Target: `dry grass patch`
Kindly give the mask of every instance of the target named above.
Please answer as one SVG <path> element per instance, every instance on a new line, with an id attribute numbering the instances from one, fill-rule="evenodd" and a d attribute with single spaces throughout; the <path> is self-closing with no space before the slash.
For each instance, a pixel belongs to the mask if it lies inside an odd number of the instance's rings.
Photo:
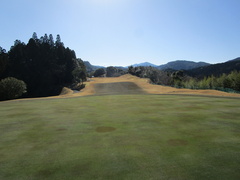
<path id="1" fill-rule="evenodd" d="M 81 93 L 71 95 L 74 96 L 79 96 L 94 95 L 96 92 L 94 88 L 94 84 L 105 83 L 127 82 L 131 82 L 134 83 L 147 93 L 152 94 L 183 94 L 202 95 L 218 96 L 235 97 L 240 97 L 240 94 L 228 93 L 220 91 L 214 90 L 200 90 L 184 89 L 180 89 L 172 87 L 158 85 L 150 84 L 150 80 L 146 78 L 141 78 L 127 74 L 119 77 L 103 78 L 92 78 L 91 81 L 90 81 L 86 83 L 86 87 L 81 91 Z"/>
<path id="2" fill-rule="evenodd" d="M 63 88 L 63 89 L 62 93 L 58 96 L 45 97 L 41 98 L 36 98 L 20 99 L 23 100 L 42 99 L 46 99 L 67 98 L 94 95 L 98 95 L 96 89 L 96 84 L 104 84 L 107 86 L 108 83 L 133 83 L 141 89 L 143 91 L 137 91 L 137 88 L 135 94 L 142 94 L 142 92 L 150 94 L 161 94 L 182 95 L 197 95 L 210 96 L 231 97 L 240 97 L 240 94 L 230 93 L 214 90 L 201 90 L 183 89 L 173 88 L 175 87 L 164 86 L 151 84 L 149 79 L 147 78 L 141 78 L 128 74 L 119 77 L 97 78 L 92 78 L 87 82 L 85 82 L 85 88 L 83 89 L 78 93 L 73 93 L 73 91 L 67 88 Z M 124 94 L 119 91 L 114 93 L 113 93 L 112 89 L 109 93 L 110 94 Z M 108 91 L 103 94 L 108 95 Z M 20 101 L 18 100 L 11 100 L 14 101 Z"/>

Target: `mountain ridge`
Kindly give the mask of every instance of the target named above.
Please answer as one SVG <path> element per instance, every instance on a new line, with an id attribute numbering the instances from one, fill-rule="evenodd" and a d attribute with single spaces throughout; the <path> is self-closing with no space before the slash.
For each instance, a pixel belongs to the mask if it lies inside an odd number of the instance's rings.
<path id="1" fill-rule="evenodd" d="M 149 66 L 154 67 L 160 70 L 165 70 L 169 69 L 176 70 L 188 70 L 196 68 L 210 65 L 210 63 L 203 62 L 199 61 L 201 62 L 197 62 L 186 60 L 174 60 L 176 61 L 171 61 L 165 64 L 159 65 L 154 64 L 149 62 L 146 62 L 130 65 L 134 67 L 145 66 Z"/>
<path id="2" fill-rule="evenodd" d="M 165 64 L 158 66 L 158 69 L 161 70 L 171 69 L 176 70 L 188 70 L 196 68 L 210 65 L 209 63 L 203 62 L 197 62 L 186 60 L 178 60 L 174 61 L 171 61 L 166 64 Z"/>
<path id="3" fill-rule="evenodd" d="M 238 71 L 240 71 L 240 57 L 233 59 L 222 63 L 212 64 L 208 66 L 200 67 L 196 68 L 186 71 L 187 74 L 193 77 L 200 78 L 207 77 L 212 75 L 217 76 L 219 76 L 224 73 L 227 74 L 235 70 Z"/>
<path id="4" fill-rule="evenodd" d="M 149 62 L 145 62 L 131 65 L 129 65 L 135 67 L 142 66 L 150 66 L 156 68 L 160 70 L 170 70 L 174 71 L 183 70 L 187 72 L 190 76 L 201 77 L 203 76 L 218 75 L 222 73 L 229 73 L 234 70 L 240 71 L 240 57 L 234 59 L 225 61 L 226 62 L 220 63 L 212 64 L 204 62 L 197 62 L 186 60 L 181 60 L 171 61 L 165 64 L 160 65 L 156 65 Z M 85 66 L 86 64 L 87 72 L 92 72 L 99 68 L 107 68 L 103 66 L 91 65 L 89 61 L 84 61 Z M 123 67 L 125 66 L 112 66 L 114 67 L 126 70 L 129 66 Z"/>
<path id="5" fill-rule="evenodd" d="M 131 65 L 129 65 L 135 67 L 144 66 L 148 66 L 157 67 L 158 65 L 153 64 L 149 62 L 142 62 L 144 63 L 139 63 Z M 129 67 L 128 65 L 127 67 Z"/>

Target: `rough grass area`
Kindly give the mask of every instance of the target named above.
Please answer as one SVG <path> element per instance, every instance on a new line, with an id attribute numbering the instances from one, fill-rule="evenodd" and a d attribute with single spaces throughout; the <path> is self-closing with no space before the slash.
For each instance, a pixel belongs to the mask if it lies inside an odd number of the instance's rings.
<path id="1" fill-rule="evenodd" d="M 236 99 L 165 95 L 110 95 L 108 96 L 95 96 L 66 99 L 38 100 L 0 103 L 0 179 L 9 180 L 45 179 L 49 180 L 70 179 L 122 179 L 183 180 L 203 180 L 223 179 L 236 180 L 240 179 L 239 165 L 240 161 L 240 100 Z"/>
<path id="2" fill-rule="evenodd" d="M 142 90 L 143 89 L 134 83 L 132 82 L 115 82 L 113 83 L 100 83 L 94 84 L 95 94 L 100 95 L 101 95 L 108 94 L 106 95 L 112 94 L 110 95 L 117 94 L 141 94 L 146 93 Z"/>

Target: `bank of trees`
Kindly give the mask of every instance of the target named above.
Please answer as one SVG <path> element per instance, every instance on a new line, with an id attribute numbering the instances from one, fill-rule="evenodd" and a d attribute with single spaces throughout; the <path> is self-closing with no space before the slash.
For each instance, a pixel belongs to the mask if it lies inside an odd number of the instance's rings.
<path id="1" fill-rule="evenodd" d="M 95 70 L 93 74 L 94 77 L 104 77 L 106 73 L 105 68 L 99 68 Z"/>
<path id="2" fill-rule="evenodd" d="M 110 66 L 106 68 L 106 76 L 109 77 L 118 77 L 122 75 L 126 74 L 126 71 L 122 69 L 116 67 Z"/>
<path id="3" fill-rule="evenodd" d="M 130 66 L 128 69 L 128 73 L 129 73 L 136 76 L 143 78 L 148 78 L 150 79 L 152 83 L 160 85 L 164 85 L 171 86 L 173 84 L 171 76 L 171 74 L 167 72 L 159 70 L 155 68 L 150 66 L 146 67 L 147 66 L 142 66 L 136 67 Z"/>
<path id="4" fill-rule="evenodd" d="M 221 76 L 217 77 L 213 76 L 205 77 L 202 79 L 191 78 L 187 80 L 181 80 L 175 81 L 175 87 L 185 88 L 194 89 L 214 89 L 226 91 L 231 92 L 240 92 L 240 72 L 236 71 L 232 71 L 230 74 L 225 74 L 224 72 Z"/>
<path id="5" fill-rule="evenodd" d="M 16 40 L 13 45 L 8 52 L 4 51 L 1 47 L 0 64 L 0 80 L 9 77 L 13 77 L 17 79 L 25 82 L 27 86 L 27 91 L 24 96 L 27 97 L 38 97 L 56 95 L 60 93 L 63 86 L 67 86 L 78 81 L 82 81 L 86 80 L 86 70 L 83 62 L 81 59 L 77 59 L 74 51 L 68 48 L 66 48 L 61 40 L 60 35 L 57 35 L 55 42 L 51 33 L 49 36 L 46 34 L 38 39 L 36 32 L 32 34 L 34 35 L 29 40 L 27 44 L 24 43 L 19 40 Z"/>
<path id="6" fill-rule="evenodd" d="M 115 67 L 111 66 L 110 66 L 106 68 L 99 68 L 94 71 L 93 76 L 96 77 L 118 77 L 127 73 L 127 71 L 120 68 Z"/>
<path id="7" fill-rule="evenodd" d="M 153 67 L 144 67 L 142 66 L 138 67 L 134 67 L 130 66 L 128 69 L 128 72 L 133 75 L 143 78 L 148 78 L 150 79 L 152 83 L 161 85 L 172 86 L 179 88 L 200 89 L 213 89 L 231 92 L 240 92 L 240 72 L 239 72 L 235 70 L 228 74 L 223 73 L 223 74 L 217 77 L 212 75 L 212 76 L 205 77 L 201 79 L 195 78 L 189 76 L 183 71 L 175 71 L 171 72 L 171 71 L 168 72 L 159 70 Z"/>

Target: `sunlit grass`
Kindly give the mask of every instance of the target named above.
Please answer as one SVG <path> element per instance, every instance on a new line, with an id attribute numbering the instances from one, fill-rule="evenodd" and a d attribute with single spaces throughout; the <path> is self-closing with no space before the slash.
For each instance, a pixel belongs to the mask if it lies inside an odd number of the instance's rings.
<path id="1" fill-rule="evenodd" d="M 0 179 L 83 179 L 203 179 L 239 179 L 240 147 L 240 103 L 239 99 L 181 96 L 153 95 L 114 95 L 110 96 L 95 96 L 67 99 L 40 100 L 0 103 Z"/>

